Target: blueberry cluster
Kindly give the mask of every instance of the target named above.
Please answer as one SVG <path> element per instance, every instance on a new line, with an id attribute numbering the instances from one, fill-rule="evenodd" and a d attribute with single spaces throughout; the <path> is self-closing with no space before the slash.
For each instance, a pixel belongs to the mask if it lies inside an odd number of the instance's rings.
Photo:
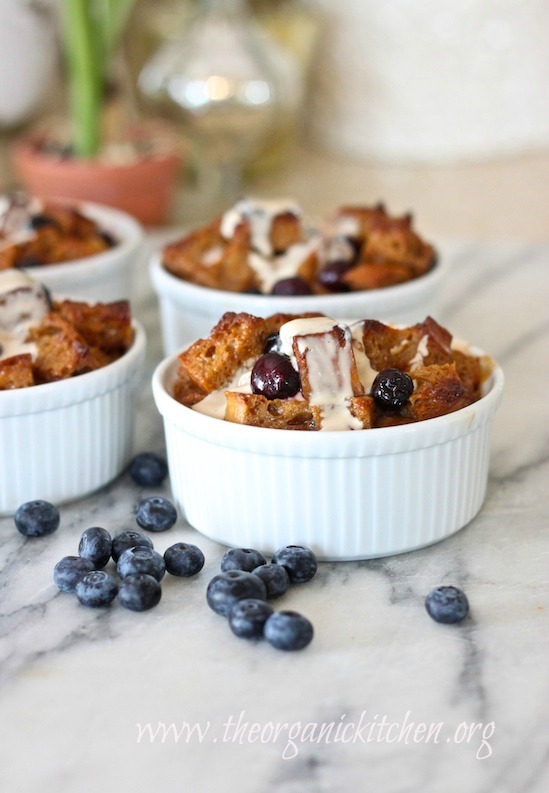
<path id="1" fill-rule="evenodd" d="M 302 649 L 310 643 L 313 637 L 313 626 L 307 618 L 297 612 L 286 610 L 276 612 L 267 600 L 279 597 L 287 591 L 291 584 L 303 583 L 311 579 L 317 571 L 317 561 L 313 551 L 302 546 L 287 546 L 276 552 L 269 563 L 261 553 L 253 549 L 235 548 L 226 552 L 221 562 L 221 572 L 209 582 L 206 595 L 208 604 L 215 612 L 227 618 L 229 626 L 235 635 L 241 638 L 252 639 L 265 638 L 274 648 L 290 651 Z"/>
<path id="2" fill-rule="evenodd" d="M 81 536 L 77 556 L 65 556 L 55 566 L 53 576 L 55 583 L 62 592 L 74 592 L 81 604 L 91 607 L 108 607 L 116 598 L 123 607 L 135 611 L 145 611 L 157 605 L 161 598 L 161 582 L 166 573 L 180 577 L 190 577 L 199 572 L 204 565 L 204 555 L 198 547 L 189 543 L 178 542 L 168 548 L 162 555 L 155 550 L 149 537 L 137 531 L 128 530 L 112 537 L 107 530 L 101 527 L 92 527 L 85 530 Z M 153 498 L 142 501 L 136 515 L 139 525 L 144 525 L 139 519 L 140 510 L 148 516 L 147 528 L 153 531 L 163 530 L 174 524 L 166 525 L 166 514 L 176 515 L 174 506 L 166 499 Z M 116 573 L 103 570 L 111 560 L 116 567 Z"/>

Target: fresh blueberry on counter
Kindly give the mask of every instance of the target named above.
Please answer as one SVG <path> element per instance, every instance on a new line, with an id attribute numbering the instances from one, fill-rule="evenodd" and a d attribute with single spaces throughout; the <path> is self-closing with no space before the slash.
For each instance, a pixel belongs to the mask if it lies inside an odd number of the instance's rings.
<path id="1" fill-rule="evenodd" d="M 91 560 L 77 556 L 65 556 L 54 566 L 53 579 L 55 584 L 61 591 L 68 592 L 73 592 L 79 580 L 85 575 L 95 569 L 95 565 Z"/>
<path id="2" fill-rule="evenodd" d="M 287 571 L 285 567 L 281 565 L 272 563 L 267 563 L 259 566 L 252 570 L 252 573 L 257 576 L 262 580 L 266 587 L 268 598 L 276 598 L 282 596 L 288 589 L 290 585 L 290 579 Z"/>
<path id="3" fill-rule="evenodd" d="M 109 532 L 103 528 L 99 527 L 90 527 L 83 532 L 79 541 L 78 552 L 81 557 L 92 561 L 96 569 L 101 569 L 106 565 L 111 557 L 112 549 L 112 538 Z"/>
<path id="4" fill-rule="evenodd" d="M 226 572 L 232 570 L 243 570 L 247 572 L 252 572 L 257 567 L 266 563 L 266 559 L 260 552 L 253 549 L 243 548 L 231 548 L 224 555 L 221 562 L 221 571 Z"/>
<path id="5" fill-rule="evenodd" d="M 231 629 L 234 634 L 239 637 L 248 639 L 259 638 L 263 637 L 263 631 L 266 620 L 273 614 L 273 608 L 263 600 L 247 598 L 236 602 L 229 611 L 228 618 L 228 622 Z"/>
<path id="6" fill-rule="evenodd" d="M 266 601 L 267 594 L 265 585 L 258 577 L 246 571 L 232 570 L 215 576 L 208 584 L 206 596 L 208 604 L 212 610 L 223 616 L 227 616 L 233 605 L 238 601 L 251 598 Z"/>
<path id="7" fill-rule="evenodd" d="M 436 622 L 447 624 L 452 624 L 462 621 L 467 615 L 469 611 L 469 602 L 464 592 L 455 586 L 450 585 L 448 586 L 441 586 L 434 589 L 428 594 L 425 600 L 425 606 L 428 613 Z"/>
<path id="8" fill-rule="evenodd" d="M 139 532 L 128 530 L 114 536 L 112 543 L 112 557 L 115 562 L 117 562 L 124 551 L 132 547 L 144 547 L 153 548 L 153 543 L 149 537 Z"/>
<path id="9" fill-rule="evenodd" d="M 128 470 L 129 474 L 136 484 L 142 487 L 156 487 L 161 485 L 165 479 L 168 473 L 168 467 L 166 461 L 159 456 L 151 452 L 145 452 L 136 455 L 130 463 Z"/>
<path id="10" fill-rule="evenodd" d="M 165 576 L 166 566 L 163 556 L 152 548 L 136 546 L 125 550 L 119 558 L 117 564 L 117 571 L 121 579 L 140 573 L 142 573 L 153 576 L 158 582 Z"/>
<path id="11" fill-rule="evenodd" d="M 284 566 L 288 572 L 289 578 L 291 583 L 302 583 L 308 581 L 316 574 L 317 568 L 317 560 L 315 555 L 310 549 L 303 546 L 291 545 L 278 550 L 272 557 L 272 563 Z"/>
<path id="12" fill-rule="evenodd" d="M 293 611 L 280 611 L 273 614 L 268 618 L 264 626 L 264 637 L 271 645 L 277 649 L 289 651 L 300 650 L 307 646 L 312 640 L 314 631 L 311 623 L 305 616 Z"/>
<path id="13" fill-rule="evenodd" d="M 113 576 L 102 570 L 95 570 L 84 575 L 77 583 L 75 589 L 76 595 L 81 604 L 88 607 L 102 607 L 110 605 L 116 596 L 118 591 L 118 585 Z"/>
<path id="14" fill-rule="evenodd" d="M 60 522 L 60 514 L 58 509 L 52 504 L 43 500 L 33 500 L 20 505 L 15 512 L 14 519 L 16 527 L 20 533 L 27 537 L 40 537 L 52 534 L 58 529 Z"/>
<path id="15" fill-rule="evenodd" d="M 161 532 L 170 529 L 175 523 L 177 519 L 177 513 L 173 504 L 166 498 L 159 496 L 154 496 L 142 500 L 138 506 L 136 513 L 136 520 L 139 526 L 144 529 L 155 532 Z"/>
<path id="16" fill-rule="evenodd" d="M 180 542 L 168 547 L 164 553 L 164 559 L 167 572 L 173 575 L 183 577 L 190 577 L 195 575 L 202 570 L 205 562 L 205 558 L 203 552 L 195 545 L 188 543 Z"/>
<path id="17" fill-rule="evenodd" d="M 156 606 L 160 601 L 162 593 L 160 583 L 153 576 L 143 573 L 139 573 L 127 577 L 122 580 L 118 596 L 118 601 L 123 607 L 133 611 L 139 612 L 148 610 Z"/>

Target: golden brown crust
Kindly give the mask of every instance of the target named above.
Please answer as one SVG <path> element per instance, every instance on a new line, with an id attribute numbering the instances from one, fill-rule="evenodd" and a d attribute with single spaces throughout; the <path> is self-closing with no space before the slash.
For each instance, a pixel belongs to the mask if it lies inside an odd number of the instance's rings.
<path id="1" fill-rule="evenodd" d="M 191 382 L 207 393 L 223 387 L 244 364 L 262 353 L 269 333 L 268 325 L 265 320 L 245 313 L 226 312 L 214 328 L 208 338 L 198 340 L 179 356 L 180 365 L 185 371 Z"/>
<path id="2" fill-rule="evenodd" d="M 99 348 L 105 352 L 119 355 L 126 351 L 131 345 L 133 337 L 133 331 L 131 321 L 131 311 L 129 301 L 125 300 L 116 301 L 111 303 L 99 303 L 92 305 L 82 302 L 66 300 L 54 304 L 55 311 L 73 325 L 90 346 Z"/>
<path id="3" fill-rule="evenodd" d="M 32 358 L 30 354 L 21 354 L 0 360 L 0 390 L 6 390 L 17 389 L 35 385 L 32 362 Z"/>
<path id="4" fill-rule="evenodd" d="M 305 400 L 292 399 L 282 400 L 278 399 L 268 400 L 263 395 L 249 394 L 227 391 L 226 395 L 227 401 L 225 420 L 236 423 L 275 429 L 306 430 L 316 430 L 320 428 L 319 419 L 319 411 L 308 404 Z"/>

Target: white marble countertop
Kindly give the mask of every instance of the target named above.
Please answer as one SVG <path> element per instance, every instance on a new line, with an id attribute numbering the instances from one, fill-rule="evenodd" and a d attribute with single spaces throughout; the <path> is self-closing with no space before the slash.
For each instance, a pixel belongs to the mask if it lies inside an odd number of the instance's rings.
<path id="1" fill-rule="evenodd" d="M 125 476 L 91 498 L 61 508 L 61 529 L 43 540 L 23 540 L 10 518 L 0 519 L 0 714 L 0 789 L 8 793 L 95 793 L 99 790 L 258 793 L 309 793 L 371 791 L 400 793 L 544 793 L 548 788 L 549 617 L 547 448 L 548 406 L 547 392 L 549 244 L 475 242 L 442 245 L 454 268 L 438 318 L 455 333 L 490 352 L 504 367 L 507 388 L 494 428 L 491 472 L 485 505 L 471 525 L 440 545 L 393 558 L 355 563 L 323 563 L 312 582 L 293 589 L 278 605 L 304 612 L 315 625 L 315 639 L 304 652 L 287 653 L 237 639 L 205 603 L 206 582 L 218 571 L 223 549 L 180 522 L 169 532 L 153 537 L 158 551 L 183 538 L 201 545 L 207 560 L 204 570 L 193 580 L 166 579 L 160 606 L 140 615 L 117 607 L 97 611 L 81 607 L 73 596 L 59 593 L 51 580 L 57 559 L 75 552 L 82 530 L 98 524 L 113 532 L 135 527 L 133 509 L 144 493 Z M 136 450 L 163 450 L 162 427 L 153 405 L 147 376 L 161 353 L 154 298 L 141 292 L 135 311 L 149 329 L 148 373 L 144 381 L 137 424 Z M 433 586 L 453 582 L 467 591 L 472 617 L 459 626 L 439 626 L 426 615 L 422 600 Z M 164 738 L 160 723 L 181 731 L 178 742 L 169 730 Z M 169 495 L 169 486 L 153 491 Z"/>

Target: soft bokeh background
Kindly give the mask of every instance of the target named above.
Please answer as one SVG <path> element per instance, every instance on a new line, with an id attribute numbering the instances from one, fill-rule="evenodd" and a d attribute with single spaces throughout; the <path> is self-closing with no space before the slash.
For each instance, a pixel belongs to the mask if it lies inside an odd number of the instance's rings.
<path id="1" fill-rule="evenodd" d="M 230 0 L 202 3 L 195 0 L 136 0 L 122 49 L 127 69 L 124 104 L 142 117 L 167 116 L 187 150 L 171 222 L 179 226 L 202 220 L 219 209 L 219 201 L 197 200 L 197 172 L 212 160 L 215 144 L 196 152 L 188 122 L 178 110 L 150 102 L 137 85 L 141 70 L 159 50 L 171 43 L 183 47 L 193 18 L 208 8 L 237 14 L 246 35 L 250 24 L 285 54 L 286 66 L 277 73 L 280 83 L 269 125 L 252 145 L 242 144 L 232 155 L 245 171 L 239 192 L 295 196 L 312 216 L 328 211 L 340 203 L 386 201 L 392 212 L 413 210 L 421 230 L 429 236 L 548 239 L 547 196 L 549 180 L 549 51 L 549 5 L 543 0 L 462 0 L 453 3 L 430 0 L 379 2 L 372 0 L 340 0 L 336 5 L 326 0 Z M 1 190 L 15 184 L 7 153 L 11 143 L 51 116 L 63 116 L 66 105 L 65 77 L 55 16 L 56 0 L 4 0 L 0 8 L 0 124 L 2 132 Z M 217 59 L 227 67 L 239 54 L 229 49 Z M 220 203 L 231 200 L 230 190 Z"/>

